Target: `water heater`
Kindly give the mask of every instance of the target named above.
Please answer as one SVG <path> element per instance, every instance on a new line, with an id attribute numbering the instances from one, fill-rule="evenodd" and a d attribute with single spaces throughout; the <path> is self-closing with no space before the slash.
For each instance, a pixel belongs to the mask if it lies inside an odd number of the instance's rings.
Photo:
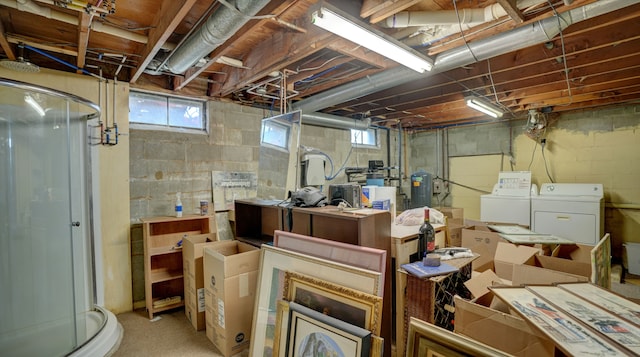
<path id="1" fill-rule="evenodd" d="M 417 208 L 426 206 L 431 208 L 432 186 L 432 176 L 431 174 L 421 170 L 411 175 L 411 191 L 410 208 Z"/>

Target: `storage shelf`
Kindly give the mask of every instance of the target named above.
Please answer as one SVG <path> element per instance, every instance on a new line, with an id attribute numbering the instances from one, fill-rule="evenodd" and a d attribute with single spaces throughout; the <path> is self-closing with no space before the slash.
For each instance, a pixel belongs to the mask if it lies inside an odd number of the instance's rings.
<path id="1" fill-rule="evenodd" d="M 215 216 L 206 216 L 186 215 L 182 217 L 153 217 L 141 219 L 143 228 L 145 283 L 145 304 L 151 320 L 155 313 L 185 306 L 184 299 L 184 279 L 182 249 L 175 246 L 186 236 L 201 234 L 209 234 L 215 231 Z M 152 302 L 181 295 L 181 301 L 167 306 L 154 307 Z"/>
<path id="2" fill-rule="evenodd" d="M 185 306 L 184 305 L 184 300 L 181 300 L 181 301 L 177 303 L 151 309 L 152 311 L 152 313 L 157 313 L 168 310 L 177 308 Z"/>
<path id="3" fill-rule="evenodd" d="M 174 254 L 179 253 L 180 255 L 182 251 L 181 247 L 177 248 L 177 249 L 173 246 L 162 246 L 164 247 L 149 248 L 149 256 L 156 256 L 168 254 Z"/>
<path id="4" fill-rule="evenodd" d="M 181 269 L 180 271 L 176 270 L 171 270 L 173 271 L 160 271 L 154 272 L 152 271 L 150 275 L 151 281 L 151 283 L 157 283 L 170 280 L 181 278 L 183 278 L 183 272 Z"/>

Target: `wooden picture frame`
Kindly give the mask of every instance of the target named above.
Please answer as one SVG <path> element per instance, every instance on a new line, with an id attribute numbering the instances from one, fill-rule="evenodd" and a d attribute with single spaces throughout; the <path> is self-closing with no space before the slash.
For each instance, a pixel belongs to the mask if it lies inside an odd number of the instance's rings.
<path id="1" fill-rule="evenodd" d="M 564 284 L 557 284 L 558 287 L 571 293 L 602 308 L 607 310 L 640 327 L 640 305 L 599 286 L 587 283 L 566 283 Z"/>
<path id="2" fill-rule="evenodd" d="M 484 344 L 462 335 L 457 334 L 438 326 L 434 325 L 411 316 L 409 323 L 407 345 L 405 357 L 426 356 L 438 357 L 461 356 L 486 357 L 506 357 L 510 355 Z"/>
<path id="3" fill-rule="evenodd" d="M 564 353 L 570 356 L 599 355 L 605 356 L 618 355 L 626 355 L 619 346 L 599 336 L 599 334 L 578 322 L 565 312 L 557 308 L 525 287 L 488 287 L 492 292 L 526 321 L 550 339 Z"/>
<path id="4" fill-rule="evenodd" d="M 273 246 L 282 248 L 301 253 L 330 260 L 341 263 L 347 264 L 365 269 L 381 272 L 384 279 L 386 269 L 387 253 L 385 250 L 367 247 L 335 241 L 278 230 L 274 231 Z"/>
<path id="5" fill-rule="evenodd" d="M 251 356 L 264 355 L 271 355 L 274 341 L 277 301 L 282 299 L 282 295 L 284 288 L 284 275 L 286 271 L 292 271 L 311 276 L 373 295 L 382 296 L 384 285 L 381 273 L 334 262 L 268 245 L 262 245 L 261 252 L 261 260 L 256 291 L 256 296 L 252 328 L 252 340 L 250 351 Z"/>
<path id="6" fill-rule="evenodd" d="M 634 325 L 625 321 L 619 317 L 599 307 L 581 299 L 570 293 L 556 286 L 527 286 L 526 288 L 572 317 L 600 334 L 605 336 L 630 352 L 636 355 L 640 356 L 640 327 Z"/>
<path id="7" fill-rule="evenodd" d="M 285 300 L 297 303 L 332 317 L 337 318 L 353 325 L 369 330 L 375 335 L 380 335 L 381 329 L 383 299 L 381 297 L 363 292 L 309 276 L 292 272 L 285 272 L 285 282 L 283 295 Z"/>
<path id="8" fill-rule="evenodd" d="M 319 355 L 319 351 L 329 356 L 362 357 L 370 357 L 371 341 L 371 331 L 358 327 L 295 303 L 289 301 L 289 329 L 287 335 L 286 357 Z"/>

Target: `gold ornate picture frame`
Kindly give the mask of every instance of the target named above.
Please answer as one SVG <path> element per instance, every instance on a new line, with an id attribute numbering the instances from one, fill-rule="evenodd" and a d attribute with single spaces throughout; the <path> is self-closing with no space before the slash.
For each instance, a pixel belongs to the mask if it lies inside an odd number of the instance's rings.
<path id="1" fill-rule="evenodd" d="M 292 301 L 332 317 L 338 318 L 353 325 L 369 330 L 376 336 L 380 336 L 381 328 L 383 299 L 373 294 L 369 294 L 321 279 L 293 272 L 285 272 L 285 280 L 283 296 L 285 300 Z"/>

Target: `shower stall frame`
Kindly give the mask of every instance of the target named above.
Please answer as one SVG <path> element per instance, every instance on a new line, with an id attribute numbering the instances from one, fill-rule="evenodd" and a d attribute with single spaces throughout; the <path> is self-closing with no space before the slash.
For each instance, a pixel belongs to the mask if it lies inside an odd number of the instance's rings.
<path id="1" fill-rule="evenodd" d="M 100 243 L 96 245 L 94 231 L 94 209 L 97 205 L 97 192 L 93 192 L 89 127 L 92 121 L 98 121 L 101 113 L 99 105 L 75 95 L 23 82 L 0 78 L 0 88 L 4 94 L 0 103 L 0 153 L 4 154 L 0 161 L 0 167 L 6 176 L 0 173 L 0 186 L 6 193 L 0 195 L 0 207 L 5 206 L 4 217 L 0 217 L 0 242 L 11 253 L 4 253 L 0 266 L 1 300 L 6 306 L 0 308 L 0 354 L 34 356 L 105 356 L 116 348 L 122 337 L 122 329 L 114 314 L 99 306 L 102 278 L 96 272 L 101 272 Z M 59 232 L 69 232 L 69 242 L 60 241 L 60 246 L 68 245 L 71 256 L 56 256 L 57 252 L 65 250 L 52 242 L 61 238 Z M 18 276 L 27 265 L 24 258 L 39 258 L 34 264 L 38 271 L 25 272 L 25 277 Z M 32 103 L 33 96 L 44 104 L 38 118 Z M 64 280 L 64 273 L 50 273 L 60 266 L 70 274 L 69 281 Z M 59 166 L 47 155 L 59 155 L 63 159 Z M 70 329 L 70 336 L 53 337 L 66 328 Z M 61 309 L 63 313 L 42 311 L 49 306 Z M 63 290 L 69 286 L 72 290 L 68 300 Z M 37 184 L 42 181 L 49 185 L 46 191 Z M 67 187 L 59 182 L 68 174 Z M 69 218 L 69 222 L 59 222 L 59 217 Z M 32 171 L 30 178 L 22 174 Z M 28 315 L 25 319 L 20 318 L 21 313 Z M 71 316 L 64 316 L 67 309 Z M 45 241 L 39 235 L 51 240 Z M 68 205 L 68 216 L 65 211 Z"/>

